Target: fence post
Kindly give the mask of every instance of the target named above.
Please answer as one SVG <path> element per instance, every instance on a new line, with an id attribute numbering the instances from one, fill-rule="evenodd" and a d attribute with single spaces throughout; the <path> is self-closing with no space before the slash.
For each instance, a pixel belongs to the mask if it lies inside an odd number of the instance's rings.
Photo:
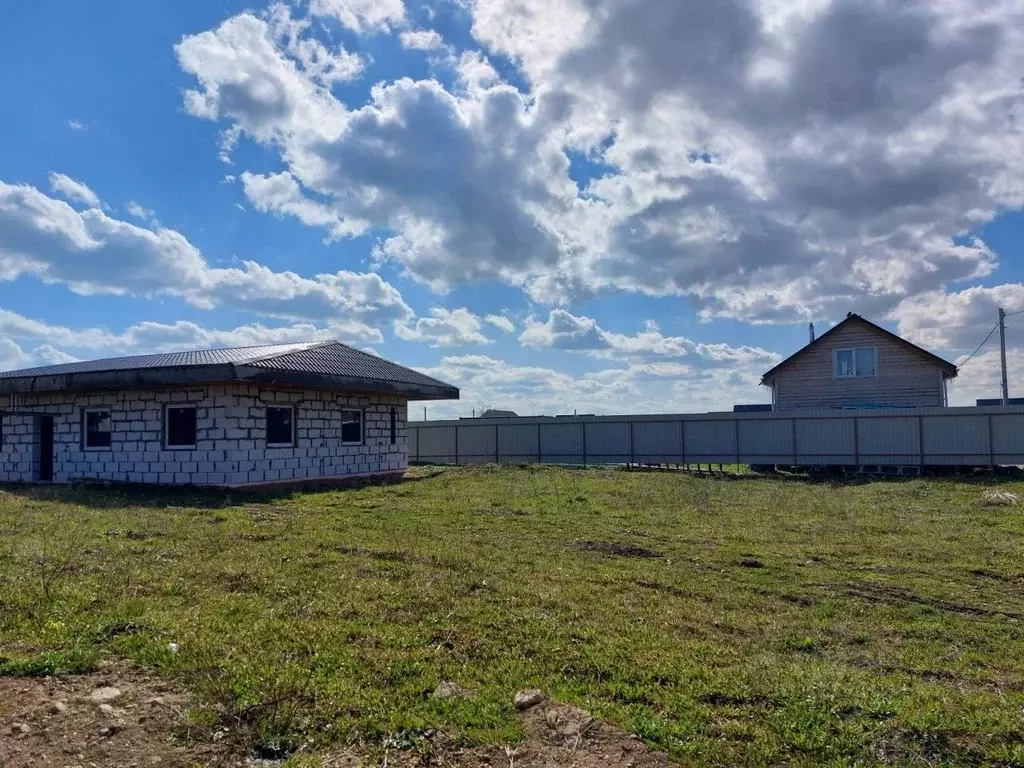
<path id="1" fill-rule="evenodd" d="M 740 438 L 739 419 L 734 416 L 734 431 L 735 453 L 736 472 L 739 473 L 740 455 Z"/>
<path id="2" fill-rule="evenodd" d="M 587 451 L 586 428 L 586 421 L 582 421 L 582 451 L 583 463 L 584 469 L 587 465 Z"/>
<path id="3" fill-rule="evenodd" d="M 634 433 L 634 425 L 632 419 L 629 422 L 629 432 L 630 454 L 630 462 L 631 468 L 635 461 Z"/>
<path id="4" fill-rule="evenodd" d="M 679 424 L 680 426 L 680 441 L 681 459 L 681 463 L 684 467 L 687 465 L 686 458 L 685 428 L 685 421 L 681 419 Z"/>
<path id="5" fill-rule="evenodd" d="M 537 428 L 537 462 L 538 464 L 542 463 L 542 454 L 541 435 L 541 431 L 542 425 L 539 421 L 536 426 Z"/>
<path id="6" fill-rule="evenodd" d="M 495 463 L 500 464 L 499 432 L 499 425 L 495 422 L 494 429 L 495 451 Z"/>
<path id="7" fill-rule="evenodd" d="M 459 426 L 457 423 L 454 429 L 455 429 L 454 452 L 455 465 L 458 466 L 459 464 Z"/>

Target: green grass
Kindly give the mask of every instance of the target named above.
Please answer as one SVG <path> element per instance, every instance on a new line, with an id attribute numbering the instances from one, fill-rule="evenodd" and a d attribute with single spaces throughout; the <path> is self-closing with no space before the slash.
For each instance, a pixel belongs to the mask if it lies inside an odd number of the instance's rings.
<path id="1" fill-rule="evenodd" d="M 277 495 L 10 487 L 0 494 L 0 674 L 35 675 L 86 669 L 105 653 L 126 657 L 182 682 L 206 705 L 193 715 L 200 723 L 238 716 L 250 725 L 253 742 L 286 750 L 303 743 L 319 749 L 352 742 L 414 746 L 433 728 L 455 733 L 467 743 L 499 743 L 520 738 L 510 699 L 520 688 L 535 687 L 620 725 L 687 765 L 1024 765 L 1024 516 L 1019 508 L 982 506 L 986 483 L 928 479 L 836 485 L 763 478 L 728 480 L 624 471 L 486 467 L 447 470 L 404 485 Z M 435 700 L 428 693 L 445 678 L 478 692 L 474 700 Z M 617 557 L 608 543 L 650 550 L 661 557 Z M 1000 485 L 1024 496 L 1024 485 Z"/>

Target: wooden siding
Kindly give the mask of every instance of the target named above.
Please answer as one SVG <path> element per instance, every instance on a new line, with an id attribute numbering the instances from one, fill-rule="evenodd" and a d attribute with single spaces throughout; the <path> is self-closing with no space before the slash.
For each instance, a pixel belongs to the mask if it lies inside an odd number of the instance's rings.
<path id="1" fill-rule="evenodd" d="M 854 322 L 812 347 L 776 372 L 769 383 L 774 388 L 774 400 L 778 411 L 814 408 L 831 408 L 868 403 L 898 406 L 939 407 L 944 406 L 942 369 L 927 357 L 878 332 L 866 323 Z M 834 374 L 834 350 L 873 346 L 877 351 L 875 377 L 836 378 Z"/>

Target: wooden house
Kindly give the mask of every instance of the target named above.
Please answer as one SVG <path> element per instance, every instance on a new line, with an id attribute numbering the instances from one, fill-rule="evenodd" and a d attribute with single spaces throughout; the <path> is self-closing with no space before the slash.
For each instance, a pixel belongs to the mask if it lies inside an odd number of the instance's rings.
<path id="1" fill-rule="evenodd" d="M 784 411 L 804 409 L 907 407 L 942 407 L 947 405 L 947 382 L 958 375 L 956 365 L 851 312 L 845 319 L 764 374 L 761 384 L 771 389 L 773 411 Z"/>

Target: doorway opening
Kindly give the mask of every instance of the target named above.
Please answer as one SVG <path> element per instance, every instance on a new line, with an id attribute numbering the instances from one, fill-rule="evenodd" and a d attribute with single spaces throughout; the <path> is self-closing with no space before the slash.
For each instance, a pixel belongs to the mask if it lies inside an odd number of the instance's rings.
<path id="1" fill-rule="evenodd" d="M 38 416 L 39 444 L 38 467 L 38 479 L 42 482 L 48 482 L 53 480 L 54 464 L 54 421 L 53 416 Z"/>

